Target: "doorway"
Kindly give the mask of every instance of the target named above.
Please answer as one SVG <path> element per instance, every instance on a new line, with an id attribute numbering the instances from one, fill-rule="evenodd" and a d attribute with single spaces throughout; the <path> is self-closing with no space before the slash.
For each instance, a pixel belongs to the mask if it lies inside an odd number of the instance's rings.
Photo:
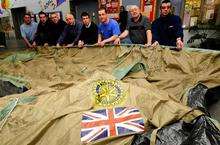
<path id="1" fill-rule="evenodd" d="M 26 8 L 24 7 L 20 7 L 18 8 L 12 8 L 11 10 L 12 16 L 14 27 L 14 28 L 16 39 L 20 39 L 22 38 L 21 35 L 20 30 L 20 26 L 23 22 L 23 17 L 26 12 Z"/>
<path id="2" fill-rule="evenodd" d="M 97 24 L 98 22 L 98 0 L 73 0 L 71 1 L 70 2 L 70 8 L 71 12 L 75 15 L 75 17 L 77 20 L 81 20 L 81 13 L 84 12 L 84 11 L 89 13 L 91 18 L 93 22 Z"/>

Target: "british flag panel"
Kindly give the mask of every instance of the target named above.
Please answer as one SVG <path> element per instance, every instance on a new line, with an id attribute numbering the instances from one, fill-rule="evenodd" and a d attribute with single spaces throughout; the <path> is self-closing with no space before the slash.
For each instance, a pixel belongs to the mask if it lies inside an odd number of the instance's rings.
<path id="1" fill-rule="evenodd" d="M 139 133 L 144 131 L 144 121 L 140 114 L 139 110 L 133 107 L 119 107 L 115 108 L 111 108 L 94 111 L 84 113 L 82 116 L 81 129 L 81 141 L 84 143 L 88 143 L 90 142 L 102 140 L 110 137 L 121 136 L 131 134 Z"/>

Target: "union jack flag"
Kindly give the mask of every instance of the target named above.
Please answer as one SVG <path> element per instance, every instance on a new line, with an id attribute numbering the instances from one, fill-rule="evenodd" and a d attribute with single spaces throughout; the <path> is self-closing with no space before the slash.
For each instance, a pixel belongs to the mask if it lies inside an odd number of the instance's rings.
<path id="1" fill-rule="evenodd" d="M 144 121 L 140 114 L 139 110 L 133 107 L 116 107 L 118 108 L 113 108 L 105 109 L 89 112 L 83 114 L 82 117 L 81 128 L 82 126 L 81 133 L 81 141 L 85 143 L 87 143 L 95 141 L 104 139 L 109 137 L 120 136 L 124 135 L 137 133 L 145 131 L 144 130 Z"/>

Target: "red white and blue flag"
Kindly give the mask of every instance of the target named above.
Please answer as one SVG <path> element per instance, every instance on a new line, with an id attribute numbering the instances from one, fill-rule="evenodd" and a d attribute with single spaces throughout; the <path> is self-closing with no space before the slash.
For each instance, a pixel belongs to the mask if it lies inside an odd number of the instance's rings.
<path id="1" fill-rule="evenodd" d="M 140 114 L 139 110 L 133 107 L 116 107 L 118 108 L 105 109 L 89 112 L 83 114 L 82 117 L 81 128 L 82 126 L 81 133 L 81 141 L 85 143 L 93 142 L 94 141 L 101 140 L 105 139 L 109 137 L 119 136 L 138 133 L 143 132 L 145 128 L 144 127 L 144 121 Z"/>

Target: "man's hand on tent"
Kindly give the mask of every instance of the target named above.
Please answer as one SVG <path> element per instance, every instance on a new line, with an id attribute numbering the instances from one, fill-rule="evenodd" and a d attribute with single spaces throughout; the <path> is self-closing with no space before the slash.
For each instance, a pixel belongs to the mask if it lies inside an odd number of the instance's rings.
<path id="1" fill-rule="evenodd" d="M 120 45 L 120 38 L 119 37 L 115 39 L 114 44 L 116 45 Z"/>
<path id="2" fill-rule="evenodd" d="M 102 48 L 105 44 L 105 41 L 102 41 L 97 43 L 99 47 L 100 45 Z"/>
<path id="3" fill-rule="evenodd" d="M 182 38 L 177 38 L 176 43 L 177 48 L 178 50 L 182 50 L 182 49 L 184 45 L 181 39 Z"/>
<path id="4" fill-rule="evenodd" d="M 156 41 L 150 46 L 154 47 L 158 45 L 159 45 L 158 41 Z"/>
<path id="5" fill-rule="evenodd" d="M 66 47 L 73 47 L 73 43 L 69 44 L 67 44 Z"/>

